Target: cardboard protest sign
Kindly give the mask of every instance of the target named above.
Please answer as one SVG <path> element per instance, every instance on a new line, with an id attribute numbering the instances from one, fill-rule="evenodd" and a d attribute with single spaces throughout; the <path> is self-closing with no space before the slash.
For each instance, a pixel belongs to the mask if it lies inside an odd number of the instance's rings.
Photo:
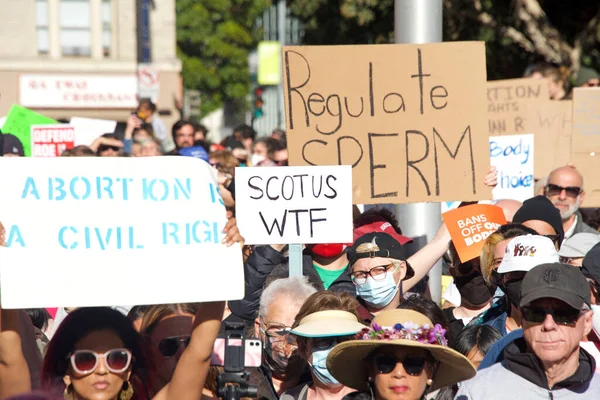
<path id="1" fill-rule="evenodd" d="M 22 142 L 25 156 L 31 156 L 31 144 L 30 129 L 31 125 L 42 125 L 57 124 L 57 121 L 34 112 L 24 107 L 17 105 L 13 105 L 8 114 L 2 130 L 3 133 L 9 133 L 14 135 Z"/>
<path id="2" fill-rule="evenodd" d="M 351 243 L 353 239 L 352 208 L 352 172 L 350 166 L 330 166 L 326 167 L 307 166 L 303 167 L 252 167 L 236 168 L 236 217 L 240 232 L 248 244 L 280 244 Z"/>
<path id="3" fill-rule="evenodd" d="M 571 145 L 572 115 L 572 101 L 568 100 L 561 101 L 536 102 L 528 103 L 525 107 L 527 117 L 526 124 L 528 131 L 533 133 L 535 138 L 536 157 L 534 157 L 534 176 L 537 180 L 548 176 L 551 171 L 561 166 L 567 165 L 570 159 Z"/>
<path id="4" fill-rule="evenodd" d="M 72 125 L 66 124 L 57 124 L 53 125 L 31 125 L 31 152 L 33 157 L 59 157 L 65 150 L 74 148 L 75 136 L 75 129 Z"/>
<path id="5" fill-rule="evenodd" d="M 0 203 L 6 211 L 0 218 L 6 229 L 7 248 L 0 248 L 1 304 L 3 308 L 34 308 L 41 307 L 179 303 L 239 299 L 245 294 L 241 251 L 239 245 L 227 247 L 221 243 L 226 222 L 225 209 L 219 196 L 213 170 L 206 162 L 190 157 L 127 158 L 59 157 L 55 158 L 0 158 L 0 168 L 11 173 L 0 175 Z"/>
<path id="6" fill-rule="evenodd" d="M 532 132 L 527 125 L 528 115 L 525 107 L 529 103 L 534 102 L 538 103 L 549 102 L 549 94 L 546 80 L 530 78 L 523 78 L 521 79 L 499 80 L 487 82 L 487 105 L 488 131 L 489 135 L 495 135 L 516 134 Z"/>
<path id="7" fill-rule="evenodd" d="M 577 170 L 582 175 L 584 180 L 585 198 L 581 206 L 587 208 L 596 207 L 600 207 L 600 181 L 597 177 L 600 170 L 600 151 L 597 152 L 571 153 L 570 158 L 570 162 Z"/>
<path id="8" fill-rule="evenodd" d="M 288 136 L 289 161 L 293 165 L 351 165 L 353 169 L 353 202 L 357 204 L 400 203 L 464 199 L 477 200 L 491 197 L 491 190 L 482 183 L 489 166 L 489 159 L 485 110 L 485 51 L 483 42 L 452 42 L 448 43 L 409 45 L 328 46 L 284 47 L 282 51 L 284 95 Z M 459 63 L 449 62 L 458 59 Z"/>
<path id="9" fill-rule="evenodd" d="M 76 117 L 71 117 L 70 124 L 76 128 L 76 135 L 75 146 L 82 145 L 89 146 L 100 136 L 107 133 L 113 133 L 117 125 L 117 121 L 90 118 Z"/>
<path id="10" fill-rule="evenodd" d="M 477 204 L 464 207 L 460 207 L 441 215 L 448 229 L 461 262 L 465 262 L 477 257 L 479 257 L 485 240 L 490 234 L 497 230 L 499 226 L 506 224 L 506 220 L 503 211 L 499 206 Z"/>
<path id="11" fill-rule="evenodd" d="M 532 197 L 534 192 L 534 134 L 525 134 L 523 135 L 489 136 L 490 148 L 491 165 L 496 166 L 498 173 L 498 184 L 493 190 L 494 199 L 512 199 L 522 201 Z"/>
<path id="12" fill-rule="evenodd" d="M 576 153 L 581 152 L 589 152 L 600 151 L 600 88 L 575 88 L 573 92 L 573 120 L 572 143 L 572 152 Z"/>

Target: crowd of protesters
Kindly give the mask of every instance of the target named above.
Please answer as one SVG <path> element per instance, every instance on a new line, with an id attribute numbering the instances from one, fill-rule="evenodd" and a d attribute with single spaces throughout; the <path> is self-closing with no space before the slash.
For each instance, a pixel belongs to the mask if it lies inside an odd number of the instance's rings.
<path id="1" fill-rule="evenodd" d="M 257 138 L 253 129 L 243 124 L 220 143 L 212 143 L 206 127 L 189 121 L 175 122 L 169 135 L 150 101 L 143 100 L 128 119 L 123 138 L 109 132 L 88 145 L 66 150 L 61 156 L 188 156 L 203 159 L 218 171 L 220 189 L 227 209 L 226 244 L 241 247 L 244 257 L 245 296 L 239 301 L 186 304 L 16 310 L 0 310 L 0 399 L 178 400 L 222 397 L 222 366 L 211 364 L 215 343 L 223 330 L 224 322 L 244 324 L 246 337 L 261 340 L 261 366 L 248 367 L 247 383 L 257 389 L 256 398 L 272 400 L 401 399 L 600 399 L 600 233 L 588 224 L 580 209 L 585 200 L 584 178 L 573 165 L 555 168 L 541 184 L 540 194 L 522 203 L 512 200 L 495 201 L 509 221 L 486 239 L 480 257 L 461 262 L 444 223 L 432 240 L 412 255 L 407 249 L 412 240 L 404 235 L 393 213 L 377 208 L 362 212 L 354 210 L 354 243 L 326 243 L 304 246 L 302 276 L 289 277 L 289 249 L 283 245 L 246 246 L 235 224 L 235 168 L 239 166 L 287 166 L 288 160 L 285 131 L 275 130 L 268 138 Z M 418 285 L 441 258 L 447 261 L 452 281 L 443 295 L 445 301 L 441 309 Z M 538 67 L 528 73 L 548 79 L 552 99 L 562 99 L 569 93 L 559 71 Z M 3 142 L 5 155 L 23 156 L 23 147 L 16 137 L 6 133 Z M 483 180 L 487 186 L 496 186 L 496 172 L 492 168 Z M 6 246 L 4 228 L 0 223 L 0 245 Z"/>

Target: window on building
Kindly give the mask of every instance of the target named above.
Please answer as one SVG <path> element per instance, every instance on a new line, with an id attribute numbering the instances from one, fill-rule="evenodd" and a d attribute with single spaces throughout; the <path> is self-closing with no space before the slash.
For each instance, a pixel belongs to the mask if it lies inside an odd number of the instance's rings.
<path id="1" fill-rule="evenodd" d="M 59 18 L 60 22 L 60 42 L 63 56 L 76 56 L 87 57 L 91 56 L 91 49 L 90 0 L 60 0 Z"/>
<path id="2" fill-rule="evenodd" d="M 37 44 L 38 54 L 45 55 L 49 53 L 49 36 L 48 19 L 49 21 L 48 12 L 48 0 L 36 0 L 36 20 L 37 40 Z"/>
<path id="3" fill-rule="evenodd" d="M 111 0 L 103 0 L 102 5 L 102 41 L 103 53 L 104 57 L 110 57 L 111 53 L 111 42 L 112 14 L 111 9 L 112 7 Z"/>

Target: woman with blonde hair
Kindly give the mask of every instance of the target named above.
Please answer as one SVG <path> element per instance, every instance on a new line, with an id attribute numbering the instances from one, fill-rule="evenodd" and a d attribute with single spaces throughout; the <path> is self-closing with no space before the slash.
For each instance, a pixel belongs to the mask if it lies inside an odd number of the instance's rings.
<path id="1" fill-rule="evenodd" d="M 356 299 L 345 293 L 337 293 L 325 291 L 319 291 L 308 297 L 296 316 L 291 332 L 295 335 L 298 348 L 298 355 L 308 363 L 313 382 L 300 385 L 282 394 L 280 400 L 328 399 L 340 399 L 353 390 L 341 384 L 327 370 L 326 363 L 327 356 L 333 347 L 339 343 L 353 338 L 355 334 L 366 327 L 359 322 L 359 316 L 357 311 L 359 304 Z"/>

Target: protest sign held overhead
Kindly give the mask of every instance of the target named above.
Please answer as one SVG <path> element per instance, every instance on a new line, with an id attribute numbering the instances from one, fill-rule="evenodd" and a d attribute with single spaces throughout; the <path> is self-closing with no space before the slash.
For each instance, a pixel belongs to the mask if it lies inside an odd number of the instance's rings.
<path id="1" fill-rule="evenodd" d="M 455 42 L 442 44 L 398 45 L 288 47 L 283 48 L 284 93 L 289 157 L 291 165 L 351 165 L 353 169 L 353 202 L 363 204 L 454 200 L 458 199 L 477 200 L 491 197 L 491 190 L 483 185 L 483 174 L 489 167 L 489 158 L 485 112 L 485 51 L 483 42 Z"/>
<path id="2" fill-rule="evenodd" d="M 493 190 L 494 199 L 511 199 L 523 201 L 533 196 L 534 192 L 534 134 L 525 134 L 523 135 L 489 136 L 491 165 L 496 166 L 498 173 L 498 184 Z"/>
<path id="3" fill-rule="evenodd" d="M 306 166 L 304 167 L 254 167 L 236 168 L 236 216 L 240 232 L 248 244 L 341 243 L 352 243 L 352 172 L 350 166 Z"/>
<path id="4" fill-rule="evenodd" d="M 489 81 L 486 86 L 487 92 L 487 105 L 488 131 L 489 135 L 521 134 L 531 132 L 528 125 L 528 115 L 526 107 L 527 104 L 535 103 L 539 104 L 549 102 L 549 97 L 548 88 L 546 80 L 529 78 L 516 79 Z"/>
<path id="5" fill-rule="evenodd" d="M 447 227 L 461 262 L 465 262 L 480 256 L 485 239 L 502 225 L 506 224 L 506 220 L 502 208 L 496 206 L 484 204 L 475 204 L 451 210 L 441 215 Z"/>
<path id="6" fill-rule="evenodd" d="M 527 104 L 525 107 L 528 118 L 527 123 L 528 131 L 533 133 L 535 138 L 535 144 L 537 157 L 534 157 L 534 176 L 537 180 L 548 176 L 551 171 L 561 166 L 567 165 L 570 159 L 571 145 L 572 115 L 572 100 L 563 100 L 561 101 L 552 101 L 532 103 Z"/>
<path id="7" fill-rule="evenodd" d="M 2 128 L 2 132 L 12 134 L 18 138 L 21 142 L 23 144 L 24 154 L 28 157 L 32 155 L 31 146 L 31 125 L 41 125 L 58 124 L 58 122 L 50 118 L 37 113 L 19 105 L 13 105 L 8 113 L 7 118 Z"/>
<path id="8" fill-rule="evenodd" d="M 573 121 L 572 144 L 572 152 L 596 152 L 600 150 L 600 88 L 575 88 L 573 95 Z"/>
<path id="9" fill-rule="evenodd" d="M 107 133 L 113 133 L 117 125 L 117 121 L 91 118 L 72 117 L 69 124 L 76 127 L 76 137 L 75 146 L 84 145 L 88 146 L 93 143 L 95 139 Z"/>
<path id="10" fill-rule="evenodd" d="M 0 202 L 6 210 L 22 210 L 1 215 L 0 219 L 6 228 L 7 248 L 0 248 L 1 302 L 3 308 L 28 308 L 58 306 L 97 306 L 117 304 L 159 304 L 238 299 L 243 296 L 243 270 L 240 246 L 227 247 L 221 243 L 226 220 L 224 207 L 218 193 L 213 171 L 207 163 L 190 157 L 138 158 L 60 158 L 0 158 L 0 169 L 12 171 L 0 177 Z M 218 273 L 213 268 L 219 264 Z"/>
<path id="11" fill-rule="evenodd" d="M 75 139 L 75 127 L 67 124 L 57 124 L 53 125 L 31 125 L 31 152 L 33 157 L 59 157 L 63 151 L 74 148 Z"/>

